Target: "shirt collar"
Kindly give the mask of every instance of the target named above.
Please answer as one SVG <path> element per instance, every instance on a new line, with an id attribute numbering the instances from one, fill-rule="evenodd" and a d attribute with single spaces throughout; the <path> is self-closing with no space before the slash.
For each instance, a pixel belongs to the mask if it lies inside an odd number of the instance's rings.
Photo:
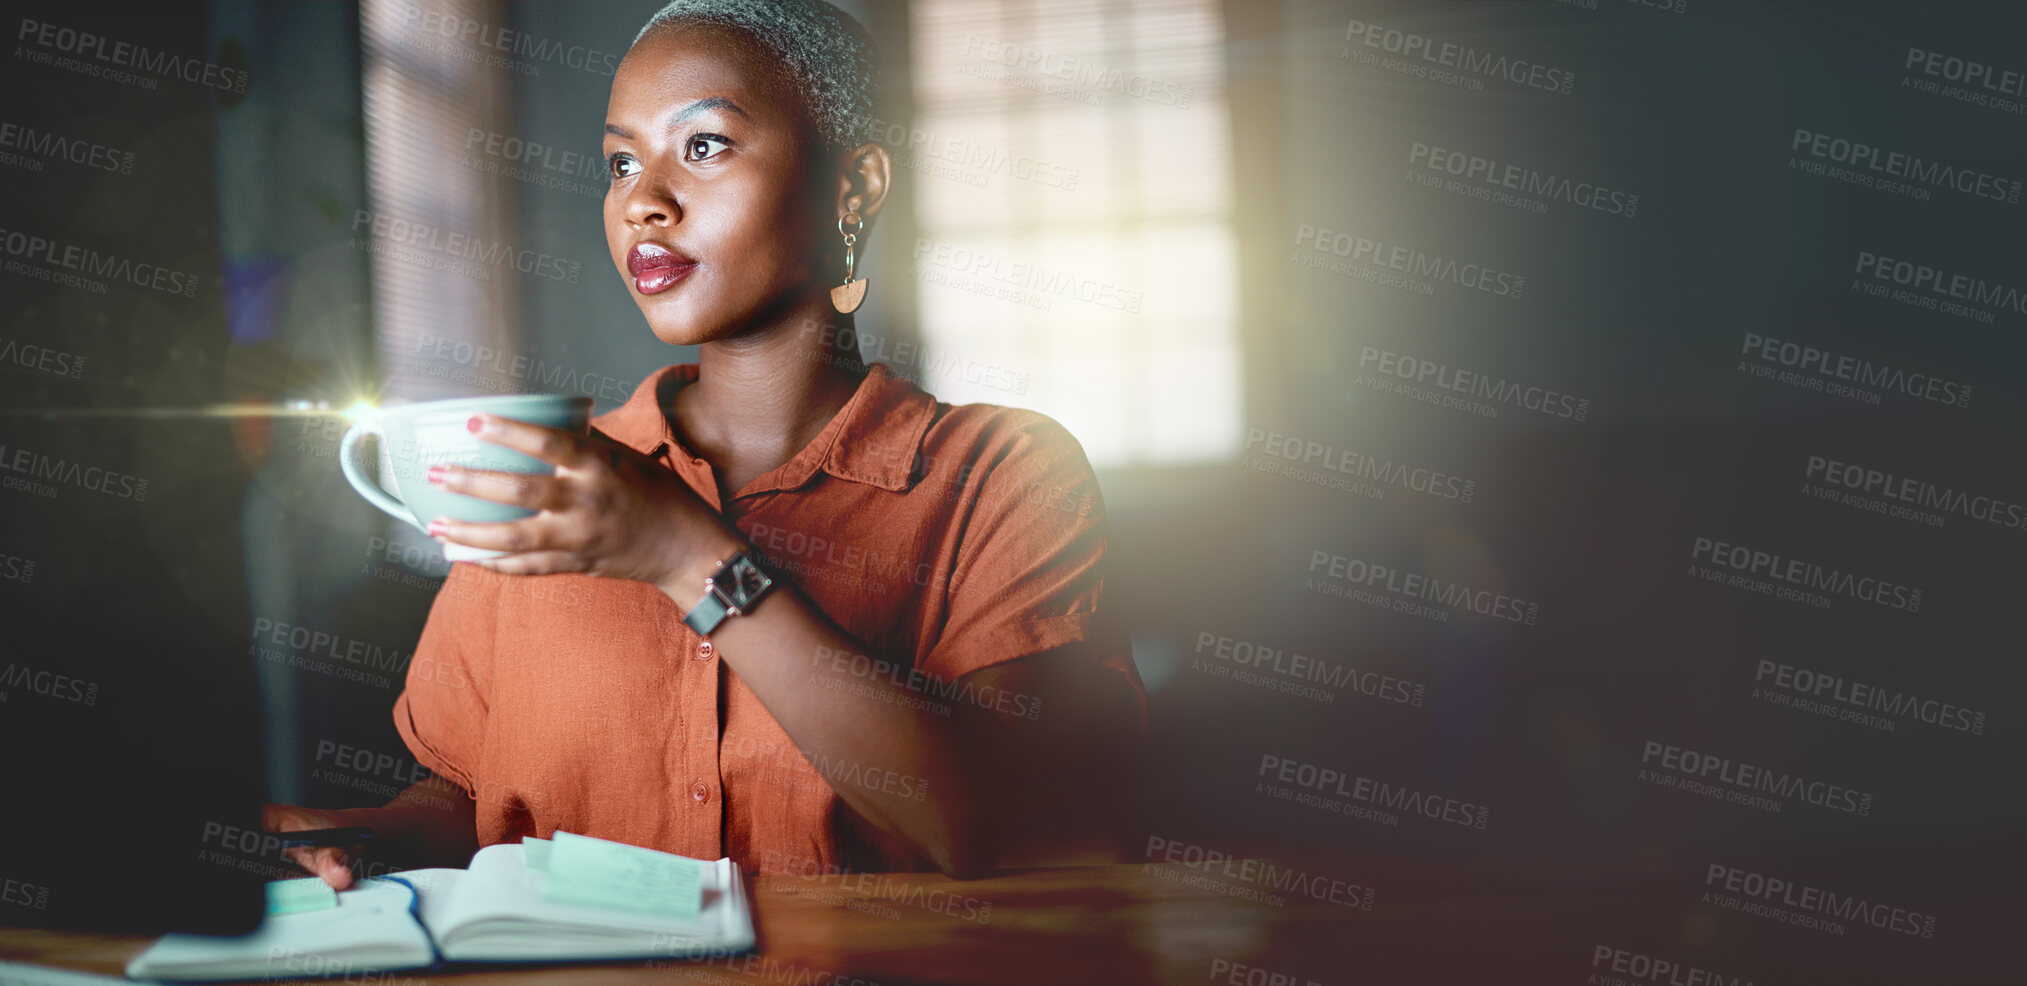
<path id="1" fill-rule="evenodd" d="M 923 437 L 937 413 L 937 400 L 911 382 L 893 374 L 884 363 L 874 362 L 852 397 L 804 449 L 739 492 L 743 495 L 797 488 L 808 482 L 819 469 L 838 478 L 900 492 L 914 482 L 914 467 Z M 615 440 L 657 459 L 666 451 L 673 465 L 682 460 L 701 466 L 704 462 L 683 444 L 668 413 L 676 390 L 698 378 L 698 363 L 666 365 L 645 378 L 625 404 L 597 418 L 593 424 Z"/>

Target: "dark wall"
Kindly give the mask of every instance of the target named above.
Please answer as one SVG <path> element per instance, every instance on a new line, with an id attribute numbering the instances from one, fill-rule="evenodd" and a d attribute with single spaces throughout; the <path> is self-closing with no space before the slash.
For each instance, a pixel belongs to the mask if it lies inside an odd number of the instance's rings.
<path id="1" fill-rule="evenodd" d="M 210 46 L 204 5 L 171 3 L 121 18 L 62 4 L 17 5 L 7 21 L 12 51 L 0 66 L 0 122 L 6 191 L 0 203 L 0 515 L 0 799 L 0 875 L 13 889 L 0 904 L 0 921 L 248 927 L 258 914 L 256 875 L 205 857 L 207 826 L 254 825 L 260 778 L 238 514 L 249 472 L 244 433 L 231 418 L 195 413 L 232 399 L 213 174 L 213 112 L 240 99 L 245 54 Z"/>
<path id="2" fill-rule="evenodd" d="M 2027 804 L 2013 778 L 2022 754 L 2016 601 L 2027 472 L 2022 468 L 2025 254 L 2018 237 L 2027 149 L 2017 6 L 1597 1 L 1595 4 L 1286 3 L 1264 20 L 1233 16 L 1229 51 L 1245 228 L 1248 351 L 1254 403 L 1242 462 L 1188 476 L 1122 475 L 1148 506 L 1120 513 L 1142 667 L 1163 683 L 1156 699 L 1145 829 L 1153 837 L 1241 855 L 1306 851 L 1336 876 L 1378 880 L 1382 908 L 1430 892 L 1442 872 L 1487 899 L 1514 873 L 1539 887 L 1577 879 L 1626 879 L 1622 920 L 1559 927 L 1535 945 L 1560 957 L 1512 981 L 1578 981 L 1597 940 L 1770 982 L 2001 981 L 1981 915 L 1993 907 Z M 1894 907 L 1917 916 L 1885 927 L 1847 919 L 1840 932 L 1741 907 L 1768 902 L 1709 881 L 1713 864 Z M 1418 816 L 1379 803 L 1450 798 L 1486 809 L 1485 824 Z M 1490 614 L 1431 600 L 1431 579 L 1515 600 Z M 1451 944 L 1496 940 L 1502 932 L 1457 926 Z M 1987 86 L 1943 74 L 1990 66 Z"/>

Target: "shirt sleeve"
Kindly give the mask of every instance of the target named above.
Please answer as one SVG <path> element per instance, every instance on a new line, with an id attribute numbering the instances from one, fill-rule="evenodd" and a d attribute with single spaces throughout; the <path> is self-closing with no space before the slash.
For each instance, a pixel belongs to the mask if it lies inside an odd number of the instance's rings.
<path id="1" fill-rule="evenodd" d="M 394 703 L 393 716 L 397 730 L 415 758 L 434 773 L 449 778 L 469 793 L 477 790 L 474 778 L 484 737 L 501 575 L 472 564 L 455 563 L 436 597 L 408 667 L 404 690 Z"/>
<path id="2" fill-rule="evenodd" d="M 994 461 L 975 467 L 987 470 L 961 536 L 949 580 L 946 618 L 939 638 L 919 664 L 920 671 L 949 680 L 990 666 L 1065 646 L 1127 676 L 1136 693 L 1144 694 L 1130 656 L 1130 638 L 1103 600 L 1107 545 L 1105 510 L 1097 481 L 1078 440 L 1053 419 L 1036 414 L 1016 428 L 1004 443 L 983 453 Z"/>

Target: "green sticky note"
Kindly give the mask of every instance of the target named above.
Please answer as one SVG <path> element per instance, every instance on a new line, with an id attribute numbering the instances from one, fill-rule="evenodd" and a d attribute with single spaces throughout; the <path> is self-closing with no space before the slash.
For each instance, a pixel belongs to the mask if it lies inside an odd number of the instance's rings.
<path id="1" fill-rule="evenodd" d="M 266 914 L 271 915 L 282 915 L 336 908 L 339 903 L 336 891 L 318 877 L 273 881 L 266 884 Z"/>
<path id="2" fill-rule="evenodd" d="M 548 867 L 552 844 L 550 840 L 533 837 L 523 837 L 522 842 L 524 849 L 524 867 L 531 871 L 545 871 Z"/>
<path id="3" fill-rule="evenodd" d="M 685 857 L 593 837 L 558 831 L 554 833 L 540 896 L 553 902 L 675 917 L 695 916 L 700 910 L 705 863 Z"/>

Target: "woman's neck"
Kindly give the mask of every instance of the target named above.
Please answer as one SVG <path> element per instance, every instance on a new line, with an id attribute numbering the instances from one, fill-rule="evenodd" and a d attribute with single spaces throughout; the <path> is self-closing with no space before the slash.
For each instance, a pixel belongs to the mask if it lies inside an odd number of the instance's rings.
<path id="1" fill-rule="evenodd" d="M 741 472 L 763 471 L 792 456 L 814 438 L 857 390 L 866 372 L 857 349 L 852 317 L 834 312 L 823 295 L 805 302 L 768 327 L 701 345 L 697 380 L 677 390 L 671 411 L 678 432 L 692 451 L 723 470 L 737 463 Z M 840 334 L 849 345 L 838 345 Z"/>

